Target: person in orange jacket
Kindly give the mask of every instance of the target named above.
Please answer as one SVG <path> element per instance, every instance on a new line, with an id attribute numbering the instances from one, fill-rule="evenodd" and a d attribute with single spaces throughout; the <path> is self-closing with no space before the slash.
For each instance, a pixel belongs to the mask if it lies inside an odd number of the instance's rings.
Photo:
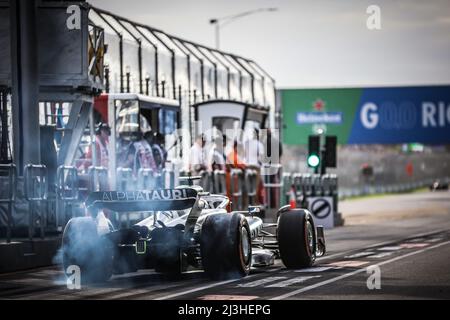
<path id="1" fill-rule="evenodd" d="M 231 169 L 240 169 L 244 172 L 246 166 L 241 156 L 243 153 L 242 144 L 241 146 L 236 139 L 233 144 L 233 147 L 230 152 L 227 156 L 226 167 L 226 179 L 227 195 L 232 202 L 234 200 L 231 194 L 231 184 L 233 183 L 234 190 L 238 189 L 239 180 L 237 179 L 231 182 Z M 242 190 L 243 185 L 240 189 Z"/>

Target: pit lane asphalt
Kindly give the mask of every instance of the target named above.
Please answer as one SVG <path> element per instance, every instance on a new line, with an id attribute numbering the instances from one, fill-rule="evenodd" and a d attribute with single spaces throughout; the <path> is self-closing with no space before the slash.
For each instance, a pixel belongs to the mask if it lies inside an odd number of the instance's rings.
<path id="1" fill-rule="evenodd" d="M 87 287 L 77 290 L 68 290 L 65 285 L 65 279 L 59 267 L 56 266 L 0 275 L 0 299 L 236 299 L 422 299 L 435 298 L 450 299 L 450 215 L 450 192 L 441 192 L 390 196 L 377 199 L 366 199 L 344 202 L 341 207 L 351 213 L 343 213 L 349 225 L 326 231 L 328 251 L 326 256 L 318 260 L 315 268 L 307 270 L 286 270 L 278 260 L 274 267 L 252 270 L 251 275 L 243 279 L 223 281 L 210 281 L 205 278 L 202 271 L 194 271 L 184 274 L 179 279 L 171 279 L 151 271 L 146 270 L 114 277 L 106 284 Z M 368 278 L 367 266 L 380 265 L 381 275 L 381 289 L 368 290 L 366 283 Z M 416 202 L 415 209 L 400 210 L 405 202 Z M 382 213 L 372 209 L 377 202 Z M 361 224 L 361 215 L 365 215 L 365 222 Z"/>

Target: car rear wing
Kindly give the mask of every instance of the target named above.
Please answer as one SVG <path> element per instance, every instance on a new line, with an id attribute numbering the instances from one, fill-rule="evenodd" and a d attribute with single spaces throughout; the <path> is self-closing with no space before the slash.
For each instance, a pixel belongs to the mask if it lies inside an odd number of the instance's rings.
<path id="1" fill-rule="evenodd" d="M 140 191 L 106 191 L 94 192 L 89 195 L 85 202 L 85 206 L 90 212 L 94 213 L 101 209 L 108 209 L 117 212 L 157 211 L 172 210 L 184 210 L 193 207 L 197 198 L 197 190 L 190 188 L 182 188 L 178 189 L 160 189 Z"/>

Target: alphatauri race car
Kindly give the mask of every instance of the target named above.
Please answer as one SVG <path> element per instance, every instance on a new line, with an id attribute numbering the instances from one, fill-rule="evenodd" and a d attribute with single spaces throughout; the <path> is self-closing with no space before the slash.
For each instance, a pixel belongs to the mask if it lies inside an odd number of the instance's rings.
<path id="1" fill-rule="evenodd" d="M 107 281 L 112 275 L 136 271 L 140 269 L 154 269 L 158 272 L 175 275 L 192 268 L 202 268 L 211 279 L 229 279 L 248 275 L 251 267 L 261 267 L 273 265 L 275 259 L 280 258 L 287 268 L 302 268 L 312 266 L 316 258 L 325 254 L 325 240 L 322 226 L 315 227 L 312 215 L 305 209 L 290 209 L 288 205 L 278 210 L 276 223 L 264 223 L 259 215 L 261 211 L 259 207 L 249 207 L 248 211 L 227 212 L 229 200 L 226 196 L 209 194 L 197 186 L 189 185 L 170 189 L 160 189 L 141 191 L 104 191 L 91 193 L 85 201 L 87 216 L 72 218 L 66 225 L 62 240 L 63 266 L 66 272 L 71 265 L 79 266 L 81 273 L 81 281 L 85 283 Z"/>

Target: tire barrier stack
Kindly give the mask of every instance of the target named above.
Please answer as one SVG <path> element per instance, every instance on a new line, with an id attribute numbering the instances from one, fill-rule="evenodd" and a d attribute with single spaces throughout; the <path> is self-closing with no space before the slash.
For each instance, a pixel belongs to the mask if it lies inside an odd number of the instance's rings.
<path id="1" fill-rule="evenodd" d="M 13 220 L 13 213 L 16 196 L 16 192 L 17 186 L 16 187 L 17 177 L 17 170 L 15 164 L 0 164 L 0 175 L 2 190 L 6 190 L 6 193 L 1 192 L 0 197 L 0 204 L 4 203 L 7 204 L 6 215 L 5 213 L 6 223 L 6 242 L 11 243 Z"/>
<path id="2" fill-rule="evenodd" d="M 213 194 L 218 194 L 225 195 L 227 194 L 226 179 L 226 175 L 225 171 L 221 170 L 214 170 L 213 172 L 207 171 L 201 171 L 199 174 L 201 178 L 198 184 L 205 191 L 209 192 Z M 185 173 L 186 176 L 189 176 L 189 173 Z"/>
<path id="3" fill-rule="evenodd" d="M 212 193 L 226 195 L 227 190 L 226 189 L 226 175 L 224 171 L 220 170 L 215 170 L 212 177 L 213 179 L 213 188 Z"/>
<path id="4" fill-rule="evenodd" d="M 137 179 L 137 186 L 138 190 L 154 189 L 155 188 L 157 183 L 156 178 L 152 169 L 146 168 L 140 168 L 138 172 Z"/>
<path id="5" fill-rule="evenodd" d="M 267 209 L 279 210 L 278 209 L 283 198 L 281 195 L 283 188 L 283 173 L 281 164 L 277 164 L 275 165 L 263 166 L 261 169 L 261 178 L 263 179 L 264 193 L 264 200 L 266 208 Z"/>
<path id="6" fill-rule="evenodd" d="M 89 181 L 88 186 L 88 191 L 91 192 L 95 192 L 104 190 L 108 190 L 109 181 L 108 176 L 108 172 L 107 168 L 103 167 L 99 167 L 91 166 L 88 170 Z"/>
<path id="7" fill-rule="evenodd" d="M 162 178 L 160 183 L 159 186 L 163 188 L 172 189 L 176 187 L 176 182 L 175 171 L 171 169 L 165 168 L 162 171 L 161 178 Z"/>
<path id="8" fill-rule="evenodd" d="M 283 179 L 284 201 L 283 205 L 289 203 L 289 197 L 291 189 L 294 188 L 297 200 L 305 197 L 328 196 L 334 196 L 338 194 L 337 174 L 326 174 L 322 175 L 305 173 L 283 173 Z"/>
<path id="9" fill-rule="evenodd" d="M 308 208 L 308 199 L 319 197 L 331 197 L 334 211 L 335 225 L 341 225 L 343 222 L 338 211 L 338 202 L 339 198 L 338 185 L 338 178 L 336 174 L 322 174 L 324 175 L 305 173 L 283 173 L 283 194 L 281 206 L 291 203 L 289 202 L 292 192 L 295 192 L 296 205 L 299 207 Z"/>
<path id="10" fill-rule="evenodd" d="M 131 168 L 125 168 L 119 167 L 118 169 L 117 167 L 116 178 L 116 189 L 119 191 L 126 191 L 131 189 L 133 181 L 133 172 Z"/>
<path id="11" fill-rule="evenodd" d="M 240 169 L 234 169 L 234 168 L 230 170 L 230 192 L 231 210 L 243 210 L 245 205 L 245 201 L 243 197 L 244 193 L 244 185 L 245 179 L 243 171 Z"/>
<path id="12" fill-rule="evenodd" d="M 256 170 L 250 169 L 243 170 L 238 168 L 231 168 L 228 174 L 222 170 L 214 170 L 213 172 L 207 171 L 202 171 L 198 174 L 201 178 L 197 184 L 202 187 L 203 190 L 214 194 L 229 195 L 231 203 L 231 210 L 246 210 L 247 206 L 256 204 L 257 202 L 258 185 L 257 184 L 258 178 Z M 228 176 L 228 191 L 227 188 L 227 174 Z M 184 174 L 189 175 L 189 172 Z"/>
<path id="13" fill-rule="evenodd" d="M 257 202 L 258 180 L 257 171 L 252 169 L 247 169 L 249 170 L 245 170 L 245 189 L 247 197 L 247 201 L 248 205 L 251 205 L 256 203 Z"/>
<path id="14" fill-rule="evenodd" d="M 212 189 L 213 184 L 212 173 L 208 171 L 201 171 L 200 174 L 200 178 L 201 176 L 199 183 L 203 190 L 207 191 L 211 191 Z"/>

